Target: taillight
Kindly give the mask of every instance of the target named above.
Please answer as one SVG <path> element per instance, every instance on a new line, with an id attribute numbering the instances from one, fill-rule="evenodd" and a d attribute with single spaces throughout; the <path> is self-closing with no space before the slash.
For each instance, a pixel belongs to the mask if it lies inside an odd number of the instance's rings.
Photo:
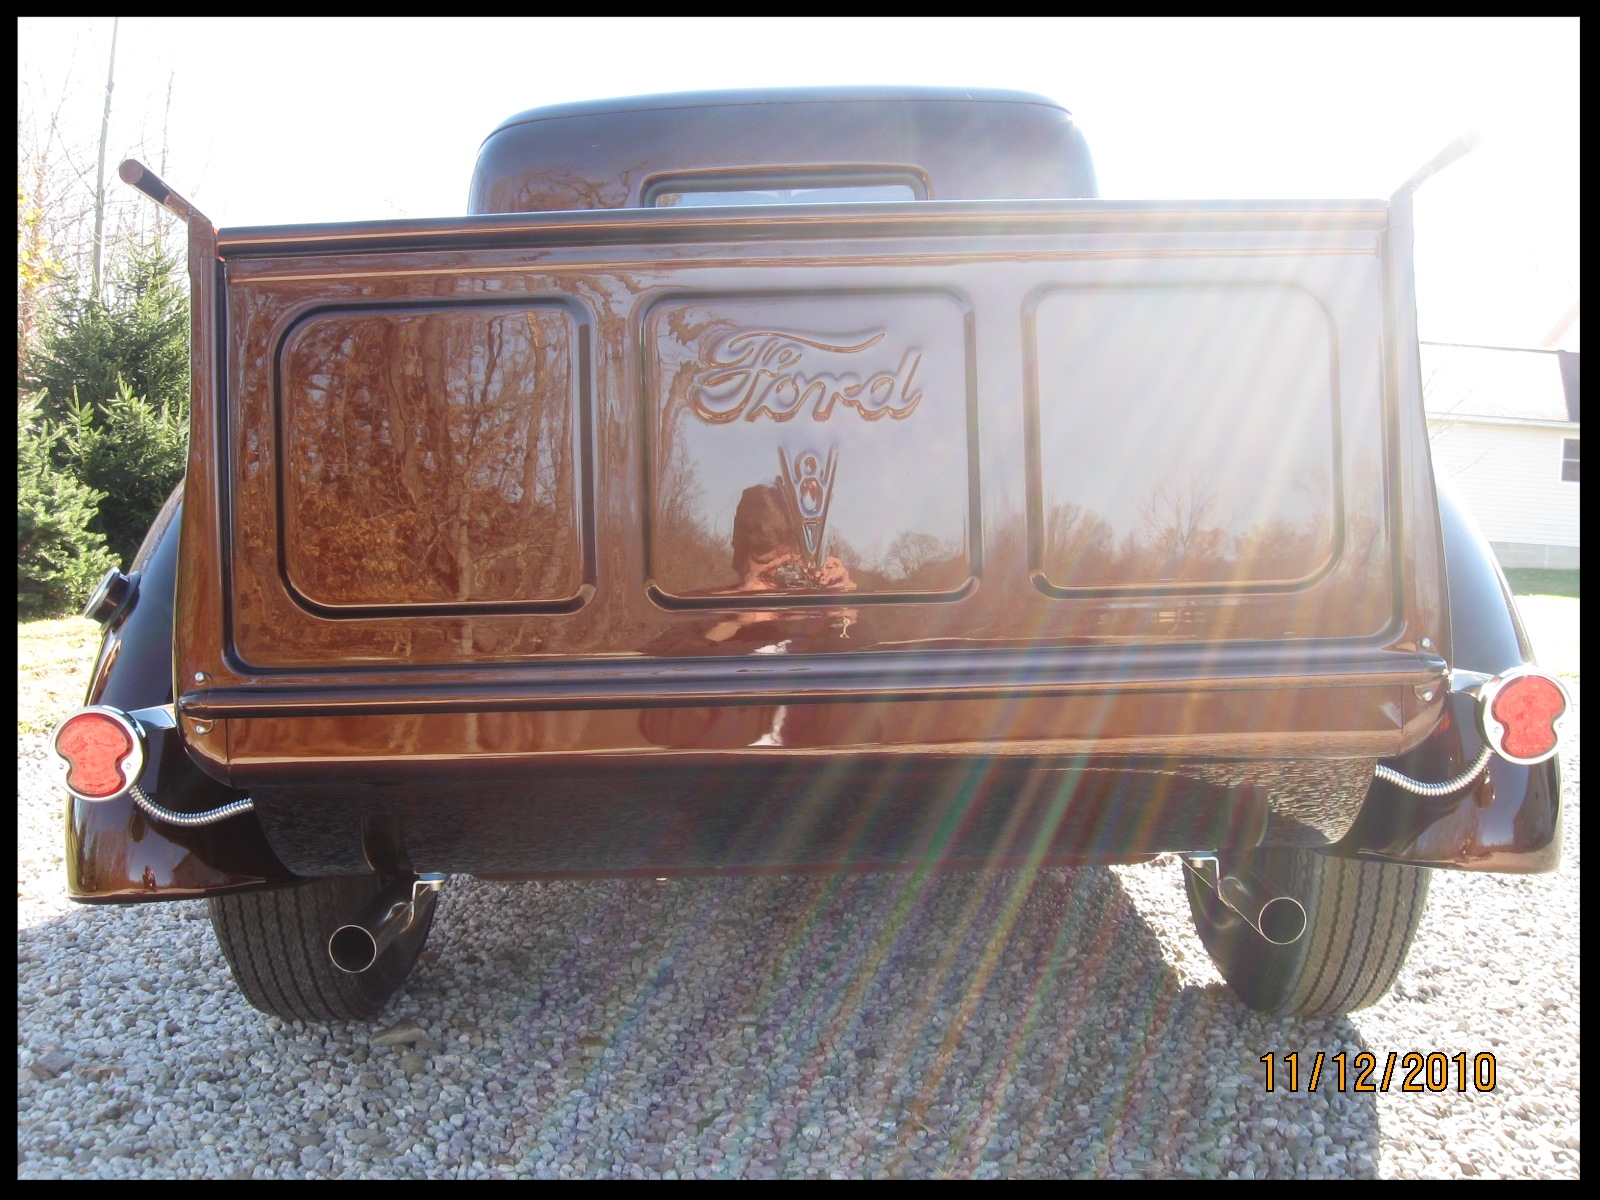
<path id="1" fill-rule="evenodd" d="M 91 801 L 113 799 L 127 791 L 137 780 L 143 768 L 145 755 L 142 736 L 133 721 L 124 713 L 108 707 L 89 707 L 73 713 L 58 727 L 53 742 L 55 751 L 65 765 L 65 780 L 68 790 L 79 799 Z"/>
<path id="2" fill-rule="evenodd" d="M 1564 688 L 1556 679 L 1532 667 L 1519 667 L 1496 677 L 1483 686 L 1479 693 L 1479 717 L 1485 739 L 1492 750 L 1511 762 L 1526 764 L 1538 763 L 1554 755 L 1560 746 L 1570 703 Z"/>

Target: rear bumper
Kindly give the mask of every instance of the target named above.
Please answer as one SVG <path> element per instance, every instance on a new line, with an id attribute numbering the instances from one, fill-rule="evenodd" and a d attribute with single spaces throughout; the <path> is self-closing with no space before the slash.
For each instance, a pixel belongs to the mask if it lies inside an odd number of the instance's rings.
<path id="1" fill-rule="evenodd" d="M 506 878 L 609 877 L 1077 865 L 1140 861 L 1165 852 L 1244 850 L 1262 845 L 1298 845 L 1340 855 L 1435 867 L 1506 872 L 1545 872 L 1558 866 L 1562 814 L 1557 759 L 1526 767 L 1495 758 L 1480 779 L 1457 795 L 1427 799 L 1373 778 L 1374 759 L 1176 759 L 1156 757 L 794 755 L 740 751 L 542 765 L 516 775 L 468 779 L 444 774 L 392 783 L 339 782 L 254 789 L 255 812 L 199 829 L 172 828 L 148 818 L 127 801 L 68 804 L 68 892 L 78 901 L 119 903 L 188 898 L 291 884 L 304 877 L 371 872 L 447 872 Z M 1454 694 L 1445 721 L 1420 747 L 1388 763 L 1413 778 L 1438 781 L 1459 773 L 1481 750 L 1468 695 Z M 170 732 L 144 776 L 164 804 L 204 809 L 234 795 L 193 769 Z"/>
<path id="2" fill-rule="evenodd" d="M 289 884 L 302 878 L 341 874 L 439 872 L 510 878 L 541 878 L 1049 866 L 1135 862 L 1168 852 L 1226 852 L 1279 844 L 1414 865 L 1508 872 L 1551 871 L 1559 862 L 1561 816 L 1558 760 L 1522 766 L 1498 757 L 1462 791 L 1439 797 L 1417 795 L 1374 775 L 1376 757 L 1111 755 L 1007 747 L 1008 752 L 812 748 L 789 744 L 806 725 L 768 706 L 620 711 L 652 732 L 658 748 L 643 752 L 411 760 L 403 770 L 375 755 L 323 762 L 321 780 L 266 781 L 249 790 L 256 811 L 201 828 L 170 827 L 127 801 L 69 802 L 68 891 L 81 902 L 128 902 L 186 898 Z M 1449 780 L 1478 758 L 1484 744 L 1474 716 L 1478 678 L 1461 675 L 1434 732 L 1386 765 L 1417 781 Z M 208 809 L 238 796 L 196 769 L 174 729 L 152 736 L 142 784 L 179 812 Z M 769 723 L 774 740 L 752 744 L 750 721 Z M 404 738 L 407 722 L 387 722 L 390 753 Z M 318 736 L 339 732 L 337 717 Z"/>
<path id="3" fill-rule="evenodd" d="M 1524 767 L 1492 755 L 1487 771 L 1457 794 L 1435 798 L 1416 795 L 1374 777 L 1374 758 L 1181 758 L 1157 756 L 803 754 L 747 750 L 604 758 L 564 764 L 551 759 L 514 777 L 256 788 L 261 825 L 277 856 L 300 875 L 365 871 L 433 871 L 527 878 L 1075 865 L 1138 861 L 1163 853 L 1290 845 L 1321 849 L 1331 854 L 1445 868 L 1521 873 L 1549 871 L 1559 864 L 1561 823 L 1559 759 Z M 1458 776 L 1483 750 L 1472 689 L 1449 693 L 1443 720 L 1421 744 L 1386 764 L 1420 781 Z"/>
<path id="4" fill-rule="evenodd" d="M 531 773 L 520 779 L 480 780 L 469 788 L 441 782 L 261 788 L 253 792 L 262 826 L 278 858 L 300 875 L 413 870 L 527 878 L 1035 866 L 1138 861 L 1168 851 L 1278 844 L 1327 845 L 1354 820 L 1371 777 L 1372 761 L 1178 763 L 1160 760 L 970 758 L 924 759 L 829 755 L 806 759 L 664 760 Z"/>

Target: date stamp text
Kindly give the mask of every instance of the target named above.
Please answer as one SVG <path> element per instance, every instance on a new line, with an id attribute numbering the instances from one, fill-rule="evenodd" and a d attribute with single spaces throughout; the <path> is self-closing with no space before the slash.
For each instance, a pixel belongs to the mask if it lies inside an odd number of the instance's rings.
<path id="1" fill-rule="evenodd" d="M 1400 1092 L 1493 1091 L 1496 1085 L 1496 1060 L 1493 1053 L 1485 1051 L 1472 1056 L 1460 1051 L 1450 1056 L 1442 1052 L 1389 1052 L 1382 1064 L 1376 1054 L 1364 1050 L 1351 1056 L 1344 1052 L 1330 1055 L 1320 1051 L 1303 1064 L 1300 1052 L 1263 1055 L 1265 1090 L 1270 1093 L 1282 1087 L 1291 1092 L 1300 1092 L 1302 1082 L 1309 1093 L 1321 1089 L 1342 1092 L 1389 1092 L 1392 1084 Z"/>

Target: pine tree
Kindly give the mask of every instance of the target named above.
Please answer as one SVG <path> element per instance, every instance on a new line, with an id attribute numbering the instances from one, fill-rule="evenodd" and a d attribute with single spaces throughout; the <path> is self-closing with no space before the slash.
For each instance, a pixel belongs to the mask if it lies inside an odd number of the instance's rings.
<path id="1" fill-rule="evenodd" d="M 92 527 L 104 535 L 109 548 L 125 568 L 130 564 L 152 520 L 185 471 L 188 433 L 187 407 L 176 413 L 171 405 L 153 406 L 143 397 L 134 395 L 125 379 L 117 377 L 117 396 L 102 406 L 98 414 L 87 403 L 74 403 L 62 428 L 59 445 L 73 476 L 88 488 L 104 497 Z"/>
<path id="2" fill-rule="evenodd" d="M 126 569 L 163 501 L 183 476 L 187 454 L 189 367 L 187 286 L 176 258 L 154 241 L 134 246 L 117 265 L 108 288 L 96 299 L 80 285 L 63 287 L 47 317 L 40 348 L 28 358 L 22 388 L 37 395 L 37 412 L 52 436 L 39 435 L 54 468 L 71 476 L 97 497 L 97 509 L 87 524 Z"/>
<path id="3" fill-rule="evenodd" d="M 93 588 L 115 563 L 102 535 L 90 527 L 103 496 L 55 465 L 51 455 L 62 433 L 40 415 L 41 397 L 29 396 L 18 405 L 19 488 L 18 493 L 18 617 L 55 615 L 83 606 Z"/>
<path id="4" fill-rule="evenodd" d="M 188 315 L 187 284 L 176 257 L 154 241 L 132 246 L 113 272 L 111 282 L 98 299 L 85 291 L 83 281 L 65 283 L 46 317 L 42 345 L 27 363 L 26 389 L 44 393 L 43 415 L 53 421 L 65 420 L 75 405 L 86 404 L 99 414 L 119 395 L 118 378 L 125 379 L 132 394 L 145 398 L 153 407 L 187 412 L 189 380 Z"/>

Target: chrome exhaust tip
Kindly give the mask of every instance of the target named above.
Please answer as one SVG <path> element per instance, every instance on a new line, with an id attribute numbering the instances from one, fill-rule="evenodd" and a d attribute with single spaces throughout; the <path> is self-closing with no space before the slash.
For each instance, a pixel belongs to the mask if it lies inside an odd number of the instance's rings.
<path id="1" fill-rule="evenodd" d="M 348 974 L 360 974 L 370 969 L 399 936 L 430 910 L 445 878 L 442 874 L 430 874 L 413 879 L 401 878 L 380 891 L 354 922 L 341 925 L 332 932 L 327 944 L 328 956 L 337 969 Z"/>
<path id="2" fill-rule="evenodd" d="M 1246 875 L 1221 875 L 1218 858 L 1209 855 L 1184 857 L 1184 865 L 1215 892 L 1225 905 L 1237 913 L 1264 939 L 1275 946 L 1295 943 L 1304 935 L 1307 925 L 1307 914 L 1302 904 L 1294 897 L 1278 894 Z"/>

